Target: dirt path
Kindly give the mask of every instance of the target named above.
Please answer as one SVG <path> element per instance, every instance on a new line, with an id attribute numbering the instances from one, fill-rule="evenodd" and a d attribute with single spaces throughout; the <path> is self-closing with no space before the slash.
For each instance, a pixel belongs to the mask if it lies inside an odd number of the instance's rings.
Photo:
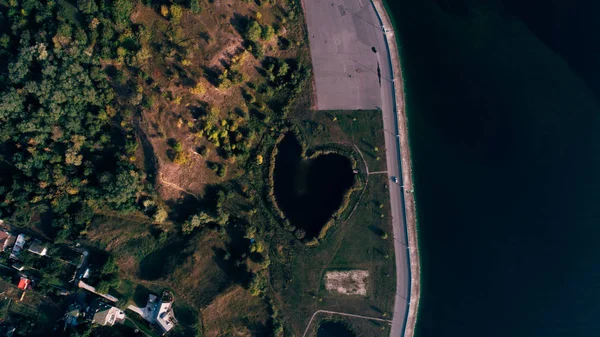
<path id="1" fill-rule="evenodd" d="M 181 187 L 173 183 L 167 181 L 162 178 L 162 173 L 160 173 L 159 176 L 159 182 L 164 185 L 170 187 L 188 195 L 194 198 L 199 201 L 201 201 L 197 196 Z"/>

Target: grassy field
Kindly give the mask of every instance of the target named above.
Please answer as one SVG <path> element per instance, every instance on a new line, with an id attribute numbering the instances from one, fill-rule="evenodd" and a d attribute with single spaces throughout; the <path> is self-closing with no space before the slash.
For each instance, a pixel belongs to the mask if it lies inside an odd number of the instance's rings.
<path id="1" fill-rule="evenodd" d="M 349 143 L 357 146 L 363 155 L 371 172 L 386 171 L 385 150 L 382 114 L 379 110 L 337 111 L 312 111 L 308 110 L 298 114 L 297 118 L 302 129 L 308 137 L 309 142 L 312 146 L 326 142 Z"/>
<path id="2" fill-rule="evenodd" d="M 335 227 L 325 242 L 316 247 L 308 247 L 295 243 L 290 245 L 282 240 L 274 248 L 271 270 L 271 284 L 275 292 L 279 294 L 277 298 L 287 324 L 297 336 L 302 332 L 313 312 L 320 309 L 345 312 L 377 317 L 381 317 L 392 310 L 395 290 L 395 267 L 393 257 L 393 243 L 391 239 L 381 239 L 380 231 L 390 232 L 389 206 L 380 207 L 387 199 L 386 180 L 384 176 L 375 175 L 370 177 L 367 189 L 354 215 L 350 220 Z M 367 296 L 345 296 L 327 292 L 323 286 L 323 276 L 326 270 L 364 269 L 369 271 L 370 275 Z"/>
<path id="3" fill-rule="evenodd" d="M 395 287 L 395 268 L 393 254 L 393 243 L 391 239 L 382 239 L 382 232 L 391 233 L 387 184 L 387 175 L 369 175 L 365 191 L 355 211 L 350 219 L 336 225 L 323 242 L 318 247 L 307 247 L 292 239 L 290 234 L 278 229 L 272 239 L 270 250 L 271 261 L 270 276 L 270 284 L 275 294 L 274 301 L 285 317 L 285 325 L 293 335 L 301 335 L 313 312 L 320 309 L 346 312 L 377 317 L 381 317 L 392 310 Z M 312 147 L 328 143 L 342 143 L 356 145 L 363 154 L 370 171 L 385 170 L 385 160 L 381 113 L 377 111 L 350 111 L 322 112 L 306 111 L 293 116 Z M 370 272 L 368 295 L 364 297 L 356 296 L 346 296 L 329 293 L 324 288 L 322 279 L 326 270 L 365 269 Z M 378 153 L 381 158 L 377 160 Z"/>

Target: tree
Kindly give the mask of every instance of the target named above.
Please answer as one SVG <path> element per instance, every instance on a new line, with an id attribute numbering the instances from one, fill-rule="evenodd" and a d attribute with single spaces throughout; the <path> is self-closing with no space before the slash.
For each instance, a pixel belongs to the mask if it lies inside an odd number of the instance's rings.
<path id="1" fill-rule="evenodd" d="M 93 14 L 97 12 L 98 8 L 95 1 L 93 0 L 77 0 L 77 7 L 85 14 Z"/>
<path id="2" fill-rule="evenodd" d="M 201 13 L 203 9 L 200 4 L 199 1 L 200 0 L 190 0 L 190 9 L 193 13 L 197 14 Z"/>
<path id="3" fill-rule="evenodd" d="M 260 25 L 257 21 L 253 20 L 252 20 L 249 25 L 246 32 L 246 36 L 250 41 L 257 42 L 260 38 L 262 33 L 262 29 Z"/>
<path id="4" fill-rule="evenodd" d="M 176 152 L 181 152 L 183 151 L 183 147 L 181 142 L 179 141 L 178 141 L 174 144 L 173 149 Z"/>
<path id="5" fill-rule="evenodd" d="M 161 7 L 160 11 L 162 16 L 164 17 L 168 17 L 169 13 L 169 7 L 165 5 L 161 5 Z"/>
<path id="6" fill-rule="evenodd" d="M 160 206 L 158 206 L 154 215 L 153 216 L 153 222 L 157 224 L 162 224 L 168 217 L 168 213 Z"/>
<path id="7" fill-rule="evenodd" d="M 201 212 L 197 214 L 192 216 L 183 224 L 182 229 L 183 233 L 186 234 L 190 234 L 194 229 L 206 224 L 213 222 L 215 222 L 215 218 L 207 213 L 203 211 L 201 211 Z"/>
<path id="8" fill-rule="evenodd" d="M 183 14 L 182 7 L 176 4 L 174 4 L 170 6 L 171 17 L 173 21 L 173 22 L 178 23 L 180 20 Z"/>
<path id="9" fill-rule="evenodd" d="M 278 73 L 277 76 L 279 77 L 283 77 L 287 75 L 289 71 L 289 67 L 288 63 L 283 60 L 280 60 Z"/>
<path id="10" fill-rule="evenodd" d="M 250 283 L 248 287 L 248 289 L 250 292 L 252 296 L 258 296 L 262 294 L 266 288 L 267 286 L 266 280 L 265 280 L 264 276 L 263 276 L 259 274 L 255 274 Z"/>
<path id="11" fill-rule="evenodd" d="M 271 40 L 274 37 L 275 33 L 274 28 L 270 25 L 266 25 L 266 26 L 262 28 L 262 32 L 261 35 L 262 39 L 266 40 L 267 41 Z"/>
<path id="12" fill-rule="evenodd" d="M 133 3 L 129 0 L 115 0 L 111 6 L 114 18 L 116 23 L 122 24 L 126 24 L 128 21 L 132 11 L 133 11 Z"/>

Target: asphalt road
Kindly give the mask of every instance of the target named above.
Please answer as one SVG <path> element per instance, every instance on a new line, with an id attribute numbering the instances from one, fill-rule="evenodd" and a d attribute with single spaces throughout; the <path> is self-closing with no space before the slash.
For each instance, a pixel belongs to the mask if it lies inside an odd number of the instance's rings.
<path id="1" fill-rule="evenodd" d="M 392 182 L 392 177 L 397 177 L 401 184 L 401 158 L 398 137 L 394 94 L 391 80 L 393 75 L 389 52 L 379 18 L 370 0 L 304 0 L 303 4 L 306 16 L 316 90 L 316 110 L 348 109 L 348 110 L 377 108 L 382 110 L 386 151 L 387 170 L 390 181 L 389 186 L 396 266 L 396 295 L 390 337 L 404 336 L 405 317 L 407 316 L 410 281 L 403 192 L 401 185 Z"/>

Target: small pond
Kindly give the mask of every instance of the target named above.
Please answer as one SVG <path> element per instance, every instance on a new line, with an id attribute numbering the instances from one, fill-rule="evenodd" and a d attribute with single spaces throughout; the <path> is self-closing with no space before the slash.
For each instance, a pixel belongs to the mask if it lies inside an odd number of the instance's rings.
<path id="1" fill-rule="evenodd" d="M 341 205 L 344 195 L 353 184 L 355 179 L 350 159 L 340 154 L 328 154 L 320 155 L 307 162 L 301 159 L 302 147 L 294 135 L 289 132 L 280 143 L 275 163 L 274 182 L 274 192 L 279 206 L 293 225 L 304 230 L 308 239 L 318 236 L 322 228 Z"/>
<path id="2" fill-rule="evenodd" d="M 318 329 L 317 333 L 317 337 L 357 337 L 345 324 L 341 322 L 331 321 L 327 321 L 322 323 L 321 323 Z"/>

